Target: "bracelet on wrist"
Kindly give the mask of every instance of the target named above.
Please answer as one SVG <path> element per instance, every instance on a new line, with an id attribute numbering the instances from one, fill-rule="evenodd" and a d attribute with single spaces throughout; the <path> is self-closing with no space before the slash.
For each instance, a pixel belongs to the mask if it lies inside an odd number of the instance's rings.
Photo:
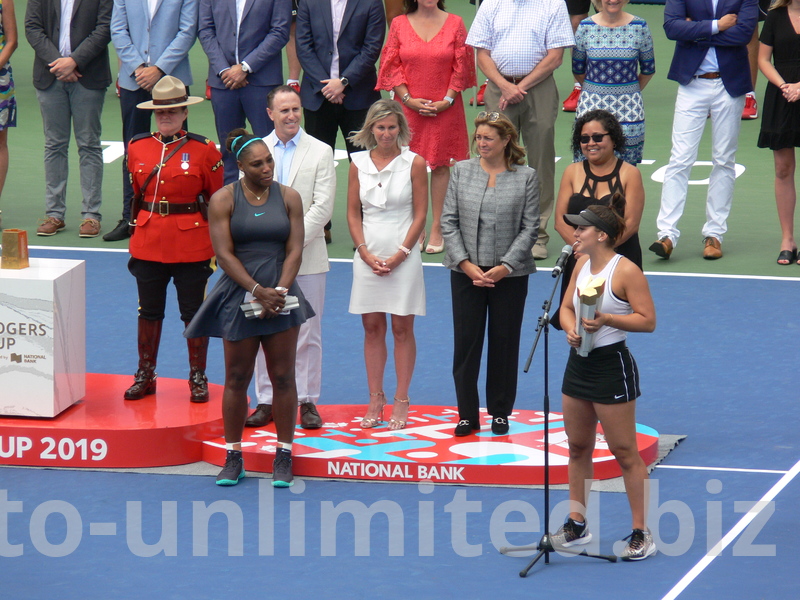
<path id="1" fill-rule="evenodd" d="M 412 99 L 411 98 L 410 93 L 407 93 L 402 96 L 401 100 L 403 104 L 407 104 L 408 100 Z"/>
<path id="2" fill-rule="evenodd" d="M 411 252 L 411 250 L 406 247 L 402 245 L 400 245 L 399 248 L 399 250 L 403 252 L 406 256 L 409 256 Z"/>
<path id="3" fill-rule="evenodd" d="M 455 99 L 447 95 L 445 95 L 443 99 L 445 101 L 446 101 L 452 106 L 453 102 L 454 104 Z"/>
<path id="4" fill-rule="evenodd" d="M 254 295 L 257 288 L 261 286 L 260 285 L 259 283 L 255 283 L 255 284 L 252 289 L 250 293 L 252 294 L 250 295 Z"/>
<path id="5" fill-rule="evenodd" d="M 355 249 L 355 250 L 357 254 L 359 250 L 362 246 L 365 247 L 366 247 L 366 243 L 360 243 Z"/>

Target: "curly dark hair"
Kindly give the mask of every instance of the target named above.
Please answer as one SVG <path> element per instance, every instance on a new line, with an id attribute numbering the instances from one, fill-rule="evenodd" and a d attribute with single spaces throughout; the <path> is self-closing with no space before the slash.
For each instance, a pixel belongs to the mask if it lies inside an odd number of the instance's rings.
<path id="1" fill-rule="evenodd" d="M 605 110 L 597 109 L 585 113 L 576 119 L 573 130 L 572 139 L 572 147 L 573 153 L 580 155 L 581 151 L 580 139 L 584 125 L 589 122 L 594 121 L 599 122 L 608 133 L 616 152 L 621 153 L 625 147 L 625 138 L 620 124 L 616 117 L 611 113 Z"/>

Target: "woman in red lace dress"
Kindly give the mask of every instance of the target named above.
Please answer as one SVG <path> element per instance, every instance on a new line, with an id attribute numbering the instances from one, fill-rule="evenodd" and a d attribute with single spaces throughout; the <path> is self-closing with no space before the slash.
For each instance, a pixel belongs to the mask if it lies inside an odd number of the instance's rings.
<path id="1" fill-rule="evenodd" d="M 469 155 L 467 126 L 461 92 L 476 85 L 473 49 L 465 44 L 467 32 L 461 17 L 445 12 L 443 0 L 404 0 L 406 14 L 392 20 L 387 41 L 382 53 L 377 89 L 393 90 L 397 101 L 401 102 L 412 132 L 411 150 L 424 158 L 431 170 L 430 189 L 433 221 L 426 253 L 433 254 L 444 251 L 440 222 L 451 166 L 454 162 L 467 159 Z"/>

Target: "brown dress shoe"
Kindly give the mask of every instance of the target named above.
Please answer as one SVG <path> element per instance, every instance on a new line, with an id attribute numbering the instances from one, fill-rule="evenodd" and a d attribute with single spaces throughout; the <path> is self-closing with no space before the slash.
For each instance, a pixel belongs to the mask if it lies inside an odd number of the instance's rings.
<path id="1" fill-rule="evenodd" d="M 36 234 L 39 236 L 50 236 L 54 235 L 66 227 L 64 221 L 51 216 L 52 217 L 47 217 L 41 222 L 37 228 Z"/>
<path id="2" fill-rule="evenodd" d="M 82 221 L 79 230 L 79 237 L 84 238 L 93 238 L 98 236 L 101 229 L 101 225 L 99 221 L 95 219 L 88 218 L 83 220 Z"/>
<path id="3" fill-rule="evenodd" d="M 245 427 L 262 427 L 273 421 L 272 410 L 272 404 L 258 404 L 256 409 L 245 422 Z"/>
<path id="4" fill-rule="evenodd" d="M 649 250 L 653 252 L 658 256 L 666 260 L 669 259 L 674 247 L 672 242 L 669 237 L 664 237 L 651 244 Z"/>
<path id="5" fill-rule="evenodd" d="M 321 428 L 323 423 L 315 404 L 311 402 L 305 402 L 300 404 L 299 408 L 300 412 L 300 416 L 301 428 L 306 429 L 317 429 Z"/>
<path id="6" fill-rule="evenodd" d="M 704 239 L 704 246 L 703 257 L 704 259 L 713 260 L 721 258 L 723 255 L 721 248 L 721 242 L 717 238 L 709 236 Z"/>

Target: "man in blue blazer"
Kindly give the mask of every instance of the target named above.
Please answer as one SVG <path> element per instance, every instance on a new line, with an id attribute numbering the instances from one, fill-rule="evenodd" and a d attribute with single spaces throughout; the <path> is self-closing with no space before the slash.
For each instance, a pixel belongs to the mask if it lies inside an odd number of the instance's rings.
<path id="1" fill-rule="evenodd" d="M 272 89 L 282 84 L 282 68 L 281 51 L 288 41 L 292 10 L 290 0 L 200 0 L 198 31 L 198 38 L 209 60 L 208 83 L 211 88 L 211 100 L 224 161 L 225 184 L 236 181 L 239 175 L 235 157 L 224 148 L 224 143 L 230 130 L 245 126 L 245 119 L 250 122 L 254 135 L 264 137 L 272 131 L 273 125 L 267 114 L 267 96 Z"/>
<path id="2" fill-rule="evenodd" d="M 671 157 L 665 173 L 657 225 L 659 229 L 658 238 L 649 249 L 664 259 L 668 259 L 677 243 L 680 233 L 677 226 L 686 202 L 689 174 L 695 161 L 706 120 L 710 116 L 712 127 L 712 166 L 707 195 L 706 222 L 702 230 L 704 245 L 703 258 L 714 260 L 722 257 L 721 245 L 732 203 L 735 180 L 735 156 L 745 95 L 752 90 L 747 48 L 758 19 L 758 0 L 666 0 L 664 26 L 667 37 L 677 42 L 668 78 L 679 82 L 673 125 Z"/>
<path id="3" fill-rule="evenodd" d="M 137 104 L 151 100 L 151 89 L 165 75 L 171 75 L 179 79 L 188 86 L 193 83 L 188 54 L 196 39 L 198 11 L 198 0 L 114 0 L 111 22 L 111 38 L 121 64 L 118 78 L 123 131 L 122 136 L 126 151 L 128 142 L 136 135 L 150 131 L 151 115 L 153 111 L 138 109 Z M 128 229 L 133 191 L 127 170 L 127 160 L 123 160 L 123 209 L 122 218 L 115 229 L 102 238 L 107 241 L 117 241 L 129 237 Z"/>
<path id="4" fill-rule="evenodd" d="M 296 24 L 296 38 L 297 54 L 304 72 L 301 88 L 301 99 L 305 115 L 305 131 L 334 148 L 339 128 L 345 137 L 348 154 L 356 150 L 346 138 L 362 126 L 368 109 L 381 95 L 376 89 L 377 77 L 375 66 L 382 48 L 386 27 L 383 3 L 379 0 L 299 0 Z"/>

